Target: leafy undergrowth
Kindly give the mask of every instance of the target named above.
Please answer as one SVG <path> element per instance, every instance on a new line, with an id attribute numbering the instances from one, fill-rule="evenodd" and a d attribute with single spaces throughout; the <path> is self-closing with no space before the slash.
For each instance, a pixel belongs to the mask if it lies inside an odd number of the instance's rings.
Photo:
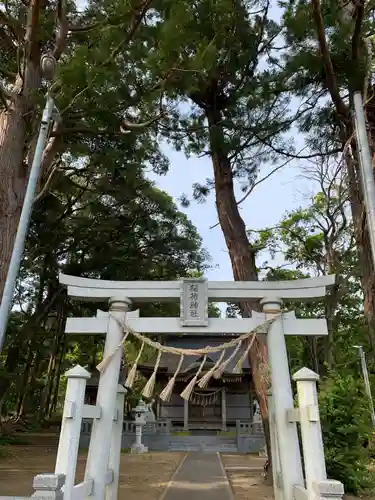
<path id="1" fill-rule="evenodd" d="M 375 475 L 370 466 L 370 450 L 368 445 L 372 438 L 372 430 L 368 399 L 365 394 L 362 382 L 350 375 L 344 375 L 332 372 L 329 377 L 325 378 L 320 385 L 319 398 L 319 404 L 324 442 L 326 464 L 328 477 L 341 481 L 344 485 L 346 492 L 357 495 L 364 491 L 369 492 L 374 491 L 375 481 Z"/>

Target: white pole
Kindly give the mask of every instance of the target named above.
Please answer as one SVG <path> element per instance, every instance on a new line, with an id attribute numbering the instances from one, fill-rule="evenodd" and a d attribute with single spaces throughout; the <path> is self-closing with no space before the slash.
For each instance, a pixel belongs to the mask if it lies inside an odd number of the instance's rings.
<path id="1" fill-rule="evenodd" d="M 39 177 L 43 153 L 48 136 L 50 124 L 54 109 L 54 101 L 48 93 L 46 104 L 44 109 L 38 138 L 33 160 L 23 205 L 15 240 L 13 250 L 2 297 L 0 309 L 0 353 L 4 344 L 6 330 L 9 316 L 12 304 L 13 295 L 23 253 L 34 201 L 35 197 L 35 193 Z"/>
<path id="2" fill-rule="evenodd" d="M 267 336 L 267 341 L 269 361 L 271 373 L 272 397 L 275 416 L 275 425 L 279 448 L 280 465 L 283 482 L 284 500 L 294 500 L 294 485 L 304 485 L 299 442 L 296 423 L 288 421 L 288 412 L 294 405 L 290 374 L 289 369 L 287 352 L 283 328 L 283 322 L 281 318 L 270 325 Z M 265 298 L 260 301 L 267 319 L 272 317 L 276 314 L 280 313 L 281 300 L 276 298 Z"/>
<path id="3" fill-rule="evenodd" d="M 369 399 L 371 414 L 373 427 L 375 427 L 375 413 L 370 384 L 368 373 L 367 365 L 364 351 L 362 346 L 359 345 L 353 346 L 358 349 L 361 363 L 362 373 L 364 381 L 366 393 Z"/>
<path id="4" fill-rule="evenodd" d="M 359 162 L 364 200 L 367 217 L 369 237 L 372 253 L 373 261 L 375 264 L 375 183 L 373 175 L 373 171 L 371 155 L 369 146 L 367 130 L 362 98 L 360 92 L 356 92 L 354 95 L 354 117 L 357 141 L 359 152 Z"/>
<path id="5" fill-rule="evenodd" d="M 89 497 L 93 500 L 105 500 L 106 494 L 106 475 L 110 456 L 111 440 L 114 423 L 114 417 L 123 349 L 118 347 L 122 341 L 124 334 L 123 328 L 114 318 L 114 317 L 121 321 L 125 321 L 127 309 L 129 308 L 130 300 L 124 297 L 115 297 L 109 300 L 110 306 L 110 315 L 108 321 L 107 331 L 104 352 L 104 358 L 109 355 L 113 355 L 111 360 L 100 376 L 97 395 L 96 404 L 102 408 L 101 419 L 94 419 L 91 436 L 85 472 L 85 481 L 93 478 L 95 482 L 93 494 Z"/>

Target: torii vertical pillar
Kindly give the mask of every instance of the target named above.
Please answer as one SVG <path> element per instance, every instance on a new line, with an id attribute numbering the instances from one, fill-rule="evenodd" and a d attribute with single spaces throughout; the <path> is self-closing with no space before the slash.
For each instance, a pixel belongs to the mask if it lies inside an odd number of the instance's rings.
<path id="1" fill-rule="evenodd" d="M 282 482 L 282 488 L 284 492 L 284 500 L 293 500 L 294 496 L 294 485 L 304 485 L 300 449 L 296 422 L 288 422 L 288 411 L 294 407 L 293 397 L 286 345 L 284 335 L 282 318 L 280 317 L 275 322 L 270 325 L 267 336 L 268 353 L 271 375 L 271 379 L 275 422 L 279 446 L 279 454 Z M 274 298 L 271 299 L 265 298 L 260 301 L 267 318 L 269 318 L 280 313 L 281 300 Z"/>
<path id="2" fill-rule="evenodd" d="M 96 404 L 101 407 L 101 416 L 99 420 L 94 419 L 93 424 L 87 461 L 85 473 L 85 480 L 94 479 L 95 483 L 92 496 L 93 500 L 104 500 L 106 491 L 106 477 L 110 455 L 111 439 L 111 435 L 115 410 L 122 356 L 122 348 L 119 348 L 116 352 L 111 361 L 100 376 Z M 112 355 L 122 340 L 124 335 L 123 329 L 114 318 L 115 316 L 119 321 L 124 321 L 131 301 L 127 298 L 115 297 L 109 300 L 110 313 L 108 320 L 106 339 L 104 351 L 104 358 L 109 355 Z"/>

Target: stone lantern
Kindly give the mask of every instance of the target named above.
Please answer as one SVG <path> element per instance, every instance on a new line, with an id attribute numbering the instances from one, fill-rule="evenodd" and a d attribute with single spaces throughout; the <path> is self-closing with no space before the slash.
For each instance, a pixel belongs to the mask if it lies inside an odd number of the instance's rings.
<path id="1" fill-rule="evenodd" d="M 145 418 L 145 414 L 148 410 L 147 406 L 141 398 L 136 406 L 133 410 L 135 414 L 135 418 L 136 434 L 135 442 L 132 446 L 131 453 L 144 453 L 148 451 L 148 447 L 144 446 L 142 443 L 142 431 L 144 426 L 146 422 Z"/>

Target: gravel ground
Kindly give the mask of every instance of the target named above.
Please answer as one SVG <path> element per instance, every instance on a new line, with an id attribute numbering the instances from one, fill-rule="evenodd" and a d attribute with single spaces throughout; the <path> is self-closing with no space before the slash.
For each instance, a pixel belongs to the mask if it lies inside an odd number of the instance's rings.
<path id="1" fill-rule="evenodd" d="M 137 455 L 123 454 L 121 458 L 120 471 L 119 499 L 134 500 L 157 500 L 165 488 L 185 453 L 152 453 Z M 53 472 L 56 454 L 56 448 L 47 444 L 40 446 L 10 446 L 8 456 L 0 459 L 0 496 L 28 496 L 33 493 L 32 486 L 33 477 L 40 472 Z M 76 483 L 82 481 L 86 462 L 86 452 L 79 455 L 76 478 Z"/>

